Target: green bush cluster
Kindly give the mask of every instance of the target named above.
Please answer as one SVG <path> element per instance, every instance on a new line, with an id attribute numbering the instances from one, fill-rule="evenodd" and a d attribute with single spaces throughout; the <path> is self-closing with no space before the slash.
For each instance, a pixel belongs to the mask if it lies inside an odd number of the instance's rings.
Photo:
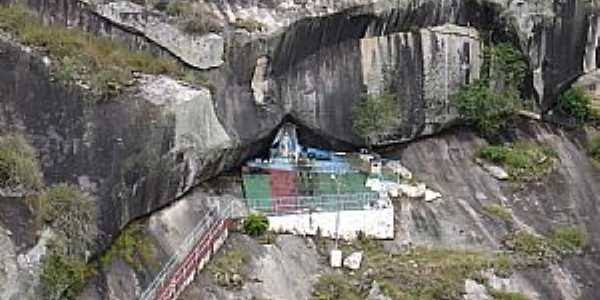
<path id="1" fill-rule="evenodd" d="M 459 114 L 464 121 L 475 128 L 478 132 L 484 136 L 493 136 L 505 129 L 510 119 L 519 108 L 519 97 L 516 91 L 509 89 L 502 92 L 498 92 L 491 88 L 487 81 L 481 80 L 470 85 L 462 87 L 457 94 L 454 95 L 454 102 Z"/>
<path id="2" fill-rule="evenodd" d="M 150 74 L 169 74 L 179 76 L 182 70 L 174 60 L 157 57 L 147 52 L 130 50 L 125 46 L 107 38 L 101 38 L 77 29 L 69 29 L 61 27 L 44 25 L 26 9 L 20 6 L 0 6 L 0 30 L 11 32 L 24 44 L 31 46 L 45 49 L 54 59 L 60 63 L 60 68 L 55 72 L 58 79 L 68 82 L 79 80 L 87 82 L 95 92 L 101 95 L 110 95 L 118 92 L 132 81 L 134 71 Z"/>
<path id="3" fill-rule="evenodd" d="M 50 253 L 44 258 L 40 276 L 42 292 L 46 299 L 51 300 L 67 300 L 76 299 L 83 289 L 87 280 L 95 274 L 95 270 L 92 265 L 86 264 L 84 260 L 76 256 L 68 256 L 61 253 Z"/>
<path id="4" fill-rule="evenodd" d="M 484 48 L 484 65 L 483 69 L 489 73 L 484 74 L 484 78 L 488 78 L 495 82 L 500 81 L 508 88 L 516 91 L 523 81 L 528 69 L 525 56 L 522 53 L 509 43 L 501 43 L 493 46 Z"/>
<path id="5" fill-rule="evenodd" d="M 263 235 L 268 229 L 269 225 L 269 221 L 267 217 L 261 214 L 249 214 L 243 222 L 243 226 L 245 233 L 251 236 L 257 237 Z"/>
<path id="6" fill-rule="evenodd" d="M 154 253 L 152 246 L 152 240 L 144 233 L 143 228 L 140 224 L 131 224 L 120 233 L 118 237 L 113 243 L 108 251 L 103 254 L 100 260 L 102 266 L 109 266 L 115 258 L 119 258 L 137 270 L 141 270 L 142 265 L 153 264 Z"/>
<path id="7" fill-rule="evenodd" d="M 592 158 L 600 162 L 600 136 L 599 136 L 592 138 L 590 141 L 589 148 L 589 152 Z"/>
<path id="8" fill-rule="evenodd" d="M 551 171 L 557 156 L 555 152 L 549 148 L 530 143 L 519 142 L 509 146 L 487 146 L 480 150 L 478 156 L 494 163 L 500 164 L 505 167 L 513 180 L 522 181 L 535 180 Z"/>
<path id="9" fill-rule="evenodd" d="M 352 300 L 359 300 L 366 299 L 361 294 L 359 290 L 350 283 L 346 277 L 341 274 L 326 274 L 320 276 L 318 282 L 313 286 L 313 290 L 312 300 L 335 300 L 339 299 Z"/>
<path id="10" fill-rule="evenodd" d="M 40 169 L 36 151 L 26 140 L 22 135 L 16 134 L 0 136 L 0 186 L 4 188 L 16 188 L 20 187 L 29 190 L 37 190 L 43 187 L 43 183 L 42 174 Z"/>
<path id="11" fill-rule="evenodd" d="M 398 115 L 397 100 L 395 95 L 387 93 L 379 95 L 369 95 L 365 97 L 353 107 L 353 128 L 356 133 L 364 139 L 369 144 L 375 141 L 377 136 L 383 134 L 393 125 Z"/>
<path id="12" fill-rule="evenodd" d="M 250 259 L 249 254 L 238 249 L 231 249 L 224 252 L 222 256 L 217 257 L 208 267 L 208 271 L 213 275 L 215 280 L 218 285 L 229 288 L 241 288 L 246 276 L 246 267 Z"/>
<path id="13" fill-rule="evenodd" d="M 556 110 L 560 114 L 572 117 L 575 121 L 577 125 L 581 125 L 585 123 L 590 120 L 592 116 L 591 105 L 591 97 L 580 87 L 574 87 L 567 90 L 560 95 L 557 103 Z"/>
<path id="14" fill-rule="evenodd" d="M 490 204 L 492 205 L 487 205 L 483 206 L 483 208 L 484 212 L 491 216 L 499 219 L 505 221 L 509 222 L 512 221 L 512 214 L 510 210 L 500 205 L 496 204 Z"/>
<path id="15" fill-rule="evenodd" d="M 566 226 L 553 229 L 549 238 L 550 242 L 554 249 L 558 251 L 565 252 L 571 252 L 583 249 L 587 245 L 588 239 L 586 231 L 585 231 L 579 227 Z"/>
<path id="16" fill-rule="evenodd" d="M 540 235 L 535 235 L 529 232 L 522 230 L 508 235 L 505 239 L 505 243 L 509 248 L 527 259 L 529 263 L 534 262 L 538 263 L 550 260 L 555 260 L 564 254 L 571 253 L 582 250 L 587 244 L 587 233 L 579 227 L 571 226 L 553 228 L 549 237 L 545 237 Z"/>
<path id="17" fill-rule="evenodd" d="M 522 293 L 514 292 L 510 292 L 499 290 L 491 289 L 489 292 L 490 296 L 495 300 L 528 300 L 529 298 L 523 294 Z"/>
<path id="18" fill-rule="evenodd" d="M 64 244 L 66 253 L 73 254 L 82 255 L 89 249 L 94 248 L 94 241 L 97 231 L 97 216 L 96 205 L 89 196 L 80 191 L 76 185 L 62 183 L 48 188 L 39 195 L 31 200 L 40 221 L 46 223 L 54 229 L 58 236 L 59 243 Z"/>

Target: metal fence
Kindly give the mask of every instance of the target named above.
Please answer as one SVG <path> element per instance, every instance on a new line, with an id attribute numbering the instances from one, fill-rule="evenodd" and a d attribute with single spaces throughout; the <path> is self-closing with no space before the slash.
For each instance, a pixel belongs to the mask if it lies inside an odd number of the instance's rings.
<path id="1" fill-rule="evenodd" d="M 223 208 L 217 207 L 212 208 L 201 220 L 186 237 L 175 253 L 163 267 L 143 293 L 140 298 L 141 300 L 166 299 L 175 299 L 179 293 L 183 290 L 185 284 L 189 284 L 190 271 L 195 270 L 203 260 L 205 256 L 212 254 L 212 247 L 214 243 L 222 234 L 228 221 L 227 219 L 231 212 L 231 205 L 227 205 Z M 190 255 L 195 255 L 192 260 Z"/>
<path id="2" fill-rule="evenodd" d="M 363 193 L 333 194 L 327 194 L 311 196 L 296 196 L 272 198 L 270 200 L 271 205 L 263 205 L 269 202 L 264 199 L 246 199 L 247 206 L 251 211 L 255 211 L 270 216 L 276 215 L 297 214 L 312 212 L 331 212 L 343 210 L 363 210 L 379 208 L 382 204 L 379 194 L 374 192 L 367 192 Z"/>

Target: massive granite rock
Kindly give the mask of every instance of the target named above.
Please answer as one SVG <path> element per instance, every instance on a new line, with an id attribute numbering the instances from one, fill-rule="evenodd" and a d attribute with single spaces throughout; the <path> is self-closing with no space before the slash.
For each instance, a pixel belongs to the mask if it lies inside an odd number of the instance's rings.
<path id="1" fill-rule="evenodd" d="M 451 1 L 338 1 L 325 7 L 322 1 L 272 1 L 267 6 L 243 1 L 210 2 L 215 14 L 230 22 L 238 18 L 256 19 L 269 25 L 266 30 L 239 39 L 239 30 L 225 30 L 222 34 L 225 52 L 221 57 L 221 46 L 196 48 L 195 39 L 187 40 L 185 34 L 158 15 L 132 19 L 115 9 L 125 7 L 143 13 L 149 9 L 125 3 L 91 5 L 74 0 L 24 0 L 47 23 L 77 27 L 126 42 L 132 47 L 178 58 L 189 67 L 210 68 L 204 75 L 211 80 L 212 88 L 191 87 L 164 77 L 141 77 L 138 86 L 108 102 L 90 103 L 85 101 L 84 91 L 52 82 L 42 59 L 15 45 L 3 42 L 0 47 L 0 95 L 3 131 L 24 131 L 40 152 L 46 180 L 50 183 L 65 181 L 76 182 L 96 195 L 101 214 L 100 227 L 105 234 L 101 240 L 106 241 L 129 221 L 153 211 L 175 200 L 201 181 L 233 167 L 263 149 L 282 120 L 292 120 L 300 125 L 301 135 L 313 137 L 309 141 L 332 147 L 357 147 L 364 143 L 352 130 L 352 108 L 366 94 L 389 90 L 399 94 L 397 123 L 377 143 L 401 142 L 438 132 L 457 119 L 450 98 L 462 84 L 478 79 L 482 63 L 480 56 L 483 42 L 512 42 L 528 54 L 532 74 L 523 87 L 524 95 L 538 96 L 540 110 L 551 110 L 556 95 L 580 75 L 595 70 L 594 56 L 597 50 L 597 23 L 593 17 L 594 7 L 587 1 L 563 1 L 551 6 L 545 2 L 455 0 Z"/>

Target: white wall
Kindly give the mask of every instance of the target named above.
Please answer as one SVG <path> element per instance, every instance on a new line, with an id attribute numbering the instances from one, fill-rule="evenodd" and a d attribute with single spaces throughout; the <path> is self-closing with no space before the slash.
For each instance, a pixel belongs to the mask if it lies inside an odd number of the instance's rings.
<path id="1" fill-rule="evenodd" d="M 368 236 L 379 239 L 393 239 L 394 235 L 394 213 L 393 208 L 366 210 L 340 211 L 339 216 L 339 238 L 349 240 L 356 238 L 357 232 L 362 231 Z M 322 213 L 302 214 L 269 217 L 270 226 L 269 229 L 276 232 L 287 232 L 295 234 L 315 235 L 317 228 L 320 228 L 322 236 L 334 238 L 336 225 L 336 212 L 320 212 Z"/>

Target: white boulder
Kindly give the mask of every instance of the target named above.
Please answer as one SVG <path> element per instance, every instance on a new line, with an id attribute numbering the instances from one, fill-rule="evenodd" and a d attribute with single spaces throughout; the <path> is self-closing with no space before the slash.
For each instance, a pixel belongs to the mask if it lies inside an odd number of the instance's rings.
<path id="1" fill-rule="evenodd" d="M 352 270 L 358 270 L 360 267 L 362 260 L 363 253 L 361 252 L 354 252 L 344 259 L 343 263 L 344 267 L 345 267 Z"/>

